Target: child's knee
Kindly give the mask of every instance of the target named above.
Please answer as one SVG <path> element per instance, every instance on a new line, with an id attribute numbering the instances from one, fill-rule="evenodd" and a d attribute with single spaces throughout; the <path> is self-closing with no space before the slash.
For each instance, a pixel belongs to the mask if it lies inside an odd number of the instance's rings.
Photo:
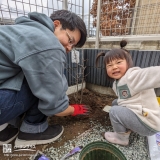
<path id="1" fill-rule="evenodd" d="M 114 99 L 112 102 L 112 106 L 118 105 L 117 100 L 118 102 L 118 99 Z"/>
<path id="2" fill-rule="evenodd" d="M 117 114 L 118 106 L 112 106 L 109 112 L 109 116 L 112 117 L 116 115 Z"/>

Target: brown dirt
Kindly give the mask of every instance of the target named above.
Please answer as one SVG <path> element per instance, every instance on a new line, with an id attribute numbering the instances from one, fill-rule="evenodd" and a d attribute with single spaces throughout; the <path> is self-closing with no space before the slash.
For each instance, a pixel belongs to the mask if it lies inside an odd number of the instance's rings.
<path id="1" fill-rule="evenodd" d="M 85 104 L 89 106 L 91 111 L 90 112 L 89 116 L 78 116 L 72 117 L 74 116 L 69 116 L 61 117 L 53 116 L 48 119 L 50 124 L 56 124 L 56 123 L 60 124 L 64 126 L 64 132 L 62 136 L 62 140 L 58 142 L 55 142 L 50 144 L 42 145 L 38 145 L 36 146 L 36 150 L 39 150 L 43 152 L 44 150 L 53 146 L 54 147 L 58 147 L 64 145 L 64 144 L 66 141 L 74 139 L 77 136 L 87 130 L 90 129 L 90 121 L 96 121 L 98 120 L 103 126 L 105 121 L 105 116 L 109 116 L 108 115 L 107 113 L 102 111 L 103 107 L 106 105 L 111 105 L 111 103 L 116 97 L 108 95 L 106 95 L 90 91 L 86 89 L 84 89 L 83 92 L 82 100 L 82 104 Z M 29 158 L 29 154 L 35 155 L 35 150 L 34 152 L 28 151 L 23 151 L 15 152 L 11 154 L 9 154 L 9 156 L 3 154 L 3 147 L 0 147 L 0 159 L 3 160 L 24 160 Z M 74 96 L 75 98 L 75 94 L 71 94 L 73 95 L 69 95 L 70 104 L 75 104 L 76 102 Z M 78 92 L 76 100 L 80 101 L 80 92 Z M 12 146 L 14 146 L 14 142 L 12 142 Z M 111 125 L 109 120 L 108 125 Z M 13 157 L 11 157 L 12 154 Z M 26 157 L 25 155 L 26 153 Z"/>

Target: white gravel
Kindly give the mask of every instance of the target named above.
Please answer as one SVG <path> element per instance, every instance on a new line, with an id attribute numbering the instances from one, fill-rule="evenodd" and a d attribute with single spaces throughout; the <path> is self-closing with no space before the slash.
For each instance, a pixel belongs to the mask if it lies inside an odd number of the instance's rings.
<path id="1" fill-rule="evenodd" d="M 83 147 L 92 142 L 97 141 L 106 141 L 101 135 L 102 132 L 109 131 L 113 131 L 112 127 L 108 126 L 104 127 L 98 122 L 96 122 L 90 121 L 92 128 L 86 131 L 75 138 L 75 139 L 67 141 L 64 145 L 58 148 L 56 148 L 52 147 L 45 150 L 44 153 L 52 160 L 59 160 L 66 154 L 76 146 L 83 146 Z M 116 147 L 120 149 L 127 159 L 128 160 L 150 160 L 149 155 L 147 139 L 147 137 L 141 136 L 135 133 L 132 133 L 130 137 L 130 142 L 129 146 L 125 147 L 119 145 L 115 145 Z M 76 153 L 76 154 L 66 159 L 71 160 L 79 160 L 79 154 L 81 153 Z M 63 139 L 59 139 L 60 142 Z"/>

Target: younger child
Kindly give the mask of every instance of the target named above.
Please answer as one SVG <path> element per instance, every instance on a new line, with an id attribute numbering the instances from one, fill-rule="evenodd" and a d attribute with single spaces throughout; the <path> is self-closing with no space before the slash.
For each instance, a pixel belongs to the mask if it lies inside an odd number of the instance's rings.
<path id="1" fill-rule="evenodd" d="M 113 89 L 117 96 L 118 96 L 118 100 L 112 104 L 112 107 L 109 113 L 110 118 L 112 126 L 113 126 L 114 132 L 104 132 L 104 136 L 106 140 L 112 143 L 123 145 L 125 146 L 129 144 L 129 136 L 132 131 L 144 136 L 150 136 L 160 131 L 160 108 L 156 98 L 156 93 L 155 95 L 154 88 L 160 87 L 160 74 L 158 74 L 160 70 L 160 66 L 152 67 L 145 68 L 133 67 L 133 63 L 130 54 L 123 48 L 126 46 L 127 42 L 123 40 L 120 44 L 121 49 L 114 49 L 106 53 L 98 53 L 96 60 L 97 63 L 100 56 L 104 56 L 104 61 L 106 68 L 107 75 L 111 78 L 115 80 L 113 84 Z"/>

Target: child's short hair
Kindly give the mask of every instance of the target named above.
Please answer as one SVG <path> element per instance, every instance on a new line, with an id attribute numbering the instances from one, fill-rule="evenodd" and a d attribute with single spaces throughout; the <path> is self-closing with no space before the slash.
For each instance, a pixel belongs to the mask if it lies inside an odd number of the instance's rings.
<path id="1" fill-rule="evenodd" d="M 125 59 L 128 65 L 128 68 L 130 68 L 134 66 L 133 63 L 131 56 L 127 50 L 123 48 L 127 45 L 127 41 L 123 40 L 120 42 L 120 47 L 122 48 L 117 49 L 113 49 L 111 50 L 106 53 L 102 52 L 97 55 L 96 60 L 96 66 L 98 66 L 98 61 L 100 56 L 104 56 L 104 62 L 105 66 L 110 62 L 117 59 Z"/>

